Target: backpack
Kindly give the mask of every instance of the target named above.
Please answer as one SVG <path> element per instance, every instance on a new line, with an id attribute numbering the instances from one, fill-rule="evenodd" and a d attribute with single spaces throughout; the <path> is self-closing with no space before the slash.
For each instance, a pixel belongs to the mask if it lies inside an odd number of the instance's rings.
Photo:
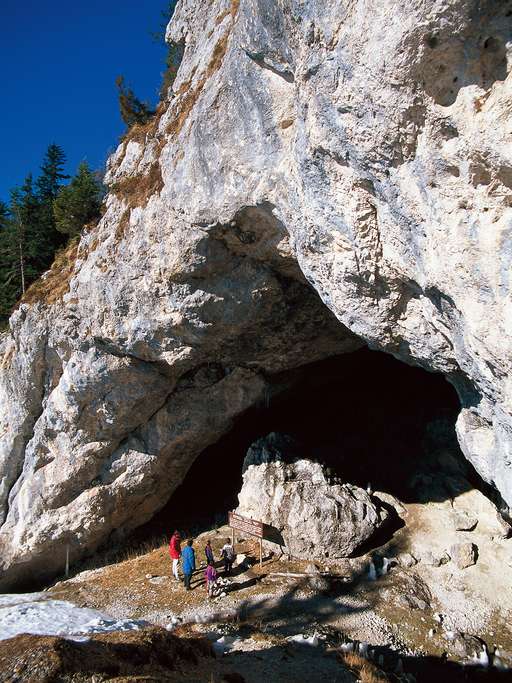
<path id="1" fill-rule="evenodd" d="M 223 549 L 223 553 L 228 561 L 231 561 L 235 559 L 235 555 L 234 550 L 232 546 L 228 546 L 228 547 Z"/>

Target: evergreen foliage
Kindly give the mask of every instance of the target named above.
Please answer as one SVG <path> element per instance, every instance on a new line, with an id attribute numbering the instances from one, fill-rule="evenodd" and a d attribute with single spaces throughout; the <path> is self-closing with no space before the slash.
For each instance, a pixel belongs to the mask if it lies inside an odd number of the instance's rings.
<path id="1" fill-rule="evenodd" d="M 56 229 L 60 232 L 72 236 L 77 235 L 86 224 L 99 217 L 103 194 L 103 189 L 95 174 L 90 170 L 86 162 L 82 162 L 79 166 L 76 176 L 71 180 L 70 184 L 61 189 L 53 204 Z"/>
<path id="2" fill-rule="evenodd" d="M 17 265 L 14 236 L 12 233 L 12 224 L 10 220 L 10 216 L 9 207 L 4 202 L 0 202 L 0 325 L 4 324 L 10 312 L 12 304 L 18 296 L 19 284 L 16 280 L 18 274 Z"/>
<path id="3" fill-rule="evenodd" d="M 32 175 L 28 174 L 21 188 L 17 188 L 11 192 L 10 211 L 11 217 L 9 234 L 10 250 L 11 251 L 15 275 L 14 280 L 23 294 L 29 283 L 35 279 L 41 271 L 45 269 L 52 255 L 52 251 L 45 230 L 44 221 L 41 220 L 44 206 L 35 192 Z"/>
<path id="4" fill-rule="evenodd" d="M 57 196 L 61 183 L 60 181 L 69 179 L 69 175 L 64 174 L 64 168 L 66 160 L 65 154 L 62 148 L 53 143 L 48 146 L 41 168 L 41 174 L 36 183 L 39 196 L 43 201 L 48 200 L 51 205 Z"/>
<path id="5" fill-rule="evenodd" d="M 66 158 L 65 154 L 61 147 L 52 142 L 47 149 L 41 168 L 41 174 L 35 183 L 40 204 L 39 222 L 41 235 L 40 250 L 44 251 L 45 269 L 50 265 L 55 251 L 64 244 L 65 239 L 56 228 L 53 207 L 54 202 L 62 185 L 62 181 L 69 179 L 69 175 L 64 173 Z"/>
<path id="6" fill-rule="evenodd" d="M 2 217 L 0 223 L 0 317 L 2 321 L 7 317 L 14 303 L 26 290 L 29 284 L 42 272 L 47 268 L 53 255 L 53 251 L 45 233 L 44 221 L 41 220 L 43 206 L 34 190 L 32 176 L 28 175 L 22 187 L 12 190 L 9 207 L 2 205 Z"/>
<path id="7" fill-rule="evenodd" d="M 22 186 L 12 190 L 9 203 L 0 202 L 0 326 L 4 326 L 15 304 L 38 277 L 50 267 L 59 248 L 66 243 L 68 236 L 77 234 L 86 223 L 98 217 L 103 194 L 103 187 L 96 174 L 91 172 L 86 163 L 81 164 L 76 175 L 67 186 L 61 183 L 69 178 L 64 172 L 66 158 L 62 149 L 57 144 L 50 144 L 42 162 L 40 176 L 34 181 L 31 175 L 27 176 Z"/>
<path id="8" fill-rule="evenodd" d="M 154 114 L 154 112 L 147 103 L 143 102 L 136 97 L 132 89 L 125 85 L 123 76 L 118 76 L 116 80 L 116 84 L 118 88 L 119 103 L 121 118 L 128 128 L 132 127 L 135 124 L 145 124 Z"/>
<path id="9" fill-rule="evenodd" d="M 184 45 L 180 43 L 170 42 L 168 46 L 165 63 L 166 67 L 162 77 L 162 84 L 160 90 L 160 95 L 161 99 L 166 99 L 173 84 L 176 78 L 177 72 L 183 58 L 184 50 Z"/>
<path id="10" fill-rule="evenodd" d="M 167 49 L 165 61 L 165 70 L 162 75 L 162 83 L 160 89 L 160 99 L 165 100 L 169 95 L 169 91 L 174 82 L 184 54 L 184 44 L 173 42 L 166 43 L 165 39 L 167 26 L 171 19 L 175 9 L 176 4 L 176 0 L 170 0 L 166 9 L 161 12 L 161 23 L 158 31 L 152 33 L 153 39 L 157 42 L 163 42 L 167 44 Z"/>

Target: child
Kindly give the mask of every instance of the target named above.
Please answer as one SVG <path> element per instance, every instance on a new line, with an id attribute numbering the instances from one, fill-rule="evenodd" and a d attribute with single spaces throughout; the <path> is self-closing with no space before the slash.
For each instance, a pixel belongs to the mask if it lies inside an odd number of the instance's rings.
<path id="1" fill-rule="evenodd" d="M 213 550 L 211 546 L 211 542 L 212 541 L 208 540 L 207 541 L 205 549 L 206 563 L 209 564 L 214 564 L 214 557 Z"/>
<path id="2" fill-rule="evenodd" d="M 205 571 L 206 587 L 207 593 L 209 598 L 213 597 L 215 586 L 217 579 L 217 573 L 215 568 L 213 564 L 209 562 Z"/>

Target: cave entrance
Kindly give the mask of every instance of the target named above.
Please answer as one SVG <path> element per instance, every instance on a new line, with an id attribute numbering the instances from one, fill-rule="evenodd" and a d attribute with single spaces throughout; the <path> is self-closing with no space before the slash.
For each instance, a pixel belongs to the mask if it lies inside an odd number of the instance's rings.
<path id="1" fill-rule="evenodd" d="M 202 452 L 166 506 L 150 523 L 152 533 L 167 533 L 170 524 L 192 534 L 225 523 L 227 511 L 237 507 L 237 496 L 242 484 L 242 467 L 248 448 L 255 440 L 272 432 L 287 433 L 301 444 L 299 455 L 323 462 L 342 480 L 365 487 L 370 483 L 373 491 L 385 491 L 405 502 L 442 501 L 460 493 L 463 486 L 472 487 L 477 483 L 477 475 L 461 453 L 455 434 L 455 422 L 460 406 L 455 389 L 440 375 L 407 365 L 384 353 L 371 351 L 366 348 L 298 368 L 272 377 L 272 391 L 263 403 L 248 410 L 222 438 Z"/>

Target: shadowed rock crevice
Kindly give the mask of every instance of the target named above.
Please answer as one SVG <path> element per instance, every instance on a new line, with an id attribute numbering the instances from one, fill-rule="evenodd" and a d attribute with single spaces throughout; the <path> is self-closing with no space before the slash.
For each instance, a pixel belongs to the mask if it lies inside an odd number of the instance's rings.
<path id="1" fill-rule="evenodd" d="M 306 459 L 322 464 L 329 480 L 353 484 L 366 490 L 369 483 L 372 491 L 382 491 L 407 503 L 443 502 L 473 488 L 483 489 L 488 495 L 488 488 L 461 453 L 454 429 L 460 405 L 456 391 L 442 376 L 406 365 L 386 354 L 361 349 L 351 353 L 331 358 L 290 371 L 267 376 L 265 394 L 261 401 L 236 419 L 230 431 L 200 454 L 167 505 L 137 536 L 141 538 L 168 532 L 170 526 L 179 526 L 192 532 L 225 522 L 227 511 L 238 507 L 238 494 L 242 487 L 242 475 L 251 464 L 278 461 L 287 464 Z M 396 520 L 392 524 L 382 536 L 387 539 Z"/>

